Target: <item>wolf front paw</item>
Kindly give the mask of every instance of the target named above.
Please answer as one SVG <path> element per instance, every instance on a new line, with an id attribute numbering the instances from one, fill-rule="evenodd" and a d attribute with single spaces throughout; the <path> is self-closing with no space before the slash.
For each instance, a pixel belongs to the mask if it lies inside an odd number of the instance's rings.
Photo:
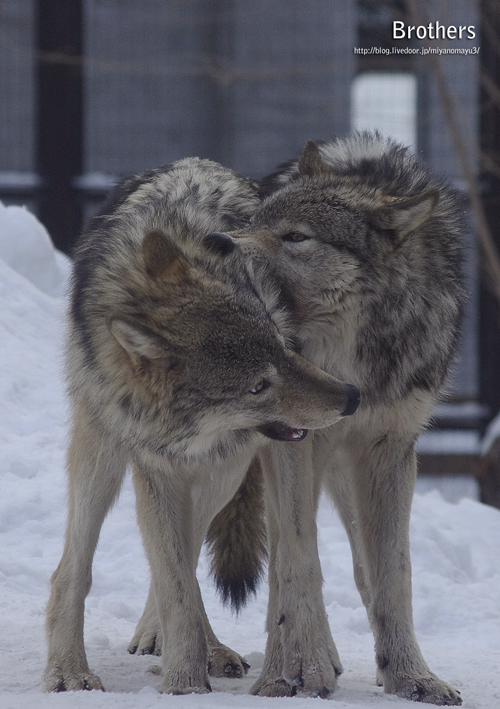
<path id="1" fill-rule="evenodd" d="M 224 645 L 209 648 L 208 672 L 211 677 L 226 677 L 239 678 L 247 674 L 250 667 L 249 663 L 237 653 Z"/>
<path id="2" fill-rule="evenodd" d="M 296 688 L 296 693 L 302 696 L 315 697 L 326 699 L 331 698 L 337 687 L 337 672 L 332 668 L 321 672 L 317 666 L 312 666 L 305 671 L 303 670 L 292 679 L 287 676 L 287 682 L 292 686 Z"/>
<path id="3" fill-rule="evenodd" d="M 105 691 L 100 678 L 89 670 L 78 671 L 74 670 L 65 671 L 61 666 L 47 668 L 44 677 L 45 692 L 53 692 L 57 693 L 67 691 L 90 690 L 98 690 Z"/>
<path id="4" fill-rule="evenodd" d="M 432 704 L 440 706 L 458 706 L 462 704 L 462 700 L 459 692 L 446 683 L 434 676 L 413 678 L 407 677 L 403 678 L 391 692 L 390 688 L 385 688 L 386 692 L 393 693 L 402 698 L 416 702 L 420 702 Z"/>
<path id="5" fill-rule="evenodd" d="M 207 672 L 207 664 L 205 647 L 204 652 L 200 653 L 200 657 L 196 658 L 194 657 L 182 656 L 177 653 L 177 656 L 163 666 L 163 681 L 161 687 L 160 692 L 168 694 L 181 695 L 193 693 L 196 694 L 205 694 L 212 691 Z M 164 655 L 164 664 L 166 659 Z"/>
<path id="6" fill-rule="evenodd" d="M 207 683 L 206 687 L 193 686 L 175 685 L 170 685 L 165 687 L 165 685 L 161 688 L 160 692 L 167 694 L 175 695 L 198 694 L 207 694 L 211 692 L 211 686 Z"/>
<path id="7" fill-rule="evenodd" d="M 249 693 L 256 696 L 271 697 L 291 697 L 296 695 L 297 691 L 296 687 L 291 685 L 282 678 L 271 678 L 264 674 L 263 674 L 252 687 Z"/>
<path id="8" fill-rule="evenodd" d="M 167 694 L 177 695 L 194 694 L 206 694 L 212 691 L 211 686 L 208 680 L 197 681 L 187 677 L 186 678 L 166 679 L 163 683 L 160 692 Z"/>
<path id="9" fill-rule="evenodd" d="M 328 684 L 324 683 L 324 678 L 314 677 L 308 677 L 305 683 L 302 677 L 291 683 L 281 678 L 272 679 L 267 677 L 260 677 L 250 690 L 250 694 L 258 696 L 269 697 L 292 697 L 298 695 L 302 696 L 315 697 L 326 699 L 331 698 L 336 687 L 336 681 Z"/>
<path id="10" fill-rule="evenodd" d="M 292 651 L 284 652 L 285 660 L 283 664 L 283 678 L 292 686 L 296 687 L 297 694 L 304 696 L 326 698 L 330 698 L 337 688 L 337 679 L 343 670 L 333 641 L 329 642 L 327 637 L 322 642 L 318 641 L 317 645 L 311 649 L 310 644 L 303 647 L 296 644 L 300 651 Z"/>

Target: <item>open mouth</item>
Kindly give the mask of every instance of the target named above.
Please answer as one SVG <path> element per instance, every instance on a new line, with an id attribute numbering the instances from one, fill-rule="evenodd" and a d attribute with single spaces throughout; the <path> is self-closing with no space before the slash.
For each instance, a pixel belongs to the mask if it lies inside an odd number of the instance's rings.
<path id="1" fill-rule="evenodd" d="M 265 436 L 274 440 L 287 441 L 299 441 L 305 438 L 307 434 L 307 429 L 299 429 L 288 427 L 283 424 L 277 422 L 263 425 L 256 429 Z"/>

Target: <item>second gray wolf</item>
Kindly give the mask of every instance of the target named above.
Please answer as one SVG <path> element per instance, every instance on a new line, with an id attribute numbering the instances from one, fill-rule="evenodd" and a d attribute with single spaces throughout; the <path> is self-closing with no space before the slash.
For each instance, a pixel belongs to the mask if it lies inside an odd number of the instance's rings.
<path id="1" fill-rule="evenodd" d="M 409 150 L 376 134 L 365 133 L 319 145 L 308 140 L 300 155 L 261 183 L 262 202 L 248 226 L 231 235 L 253 267 L 256 280 L 277 285 L 280 305 L 288 313 L 297 352 L 321 369 L 360 388 L 362 402 L 355 416 L 313 434 L 301 446 L 287 447 L 278 441 L 259 454 L 265 483 L 269 549 L 270 596 L 267 621 L 268 639 L 264 667 L 252 693 L 268 696 L 288 696 L 298 692 L 329 697 L 342 668 L 327 620 L 321 589 L 322 579 L 317 550 L 315 519 L 319 493 L 322 487 L 330 494 L 346 529 L 352 550 L 354 575 L 374 633 L 378 683 L 388 692 L 407 699 L 443 705 L 461 704 L 459 693 L 431 672 L 421 653 L 413 628 L 409 526 L 411 504 L 417 470 L 414 446 L 416 438 L 429 421 L 435 400 L 441 395 L 455 355 L 462 309 L 466 296 L 462 282 L 461 203 L 452 190 L 412 156 Z M 243 585 L 233 574 L 232 561 L 239 551 L 243 560 L 252 557 L 252 540 L 243 532 L 251 501 L 236 499 L 214 521 L 209 532 L 218 584 L 236 605 L 241 604 Z M 228 549 L 234 537 L 249 542 Z M 228 533 L 228 520 L 242 529 Z"/>
<path id="2" fill-rule="evenodd" d="M 205 234 L 244 226 L 258 202 L 255 184 L 212 162 L 193 158 L 129 179 L 114 192 L 104 210 L 92 222 L 75 251 L 67 353 L 67 373 L 72 413 L 72 432 L 68 455 L 69 509 L 63 557 L 52 578 L 52 589 L 47 611 L 48 655 L 45 683 L 47 691 L 103 689 L 100 678 L 89 668 L 84 647 L 84 603 L 91 586 L 92 561 L 103 519 L 118 496 L 128 464 L 132 466 L 137 502 L 137 515 L 152 576 L 152 599 L 163 638 L 163 691 L 177 694 L 209 691 L 208 665 L 220 656 L 238 664 L 243 660 L 219 643 L 206 619 L 195 575 L 200 548 L 211 520 L 236 493 L 257 451 L 269 440 L 281 440 L 292 446 L 301 445 L 307 429 L 332 424 L 356 409 L 359 391 L 322 372 L 288 348 L 278 328 L 284 316 L 273 302 L 274 290 L 258 289 L 251 279 L 241 255 L 230 239 L 215 235 L 201 243 Z"/>

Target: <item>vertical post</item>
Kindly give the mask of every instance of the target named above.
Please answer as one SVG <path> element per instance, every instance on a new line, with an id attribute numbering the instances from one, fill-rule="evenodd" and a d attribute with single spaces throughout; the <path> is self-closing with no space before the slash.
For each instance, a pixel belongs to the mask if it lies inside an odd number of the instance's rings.
<path id="1" fill-rule="evenodd" d="M 74 178 L 81 174 L 83 165 L 83 61 L 83 44 L 82 29 L 83 19 L 82 0 L 36 0 L 36 84 L 37 88 L 36 105 L 36 157 L 37 169 L 42 181 L 38 205 L 38 216 L 49 232 L 57 248 L 68 253 L 81 228 L 82 210 L 78 193 L 74 186 Z"/>
<path id="2" fill-rule="evenodd" d="M 500 156 L 500 106 L 497 98 L 493 96 L 489 86 L 500 87 L 500 11 L 496 3 L 489 0 L 481 0 L 481 20 L 482 24 L 480 62 L 480 69 L 482 78 L 481 101 L 481 122 L 480 129 L 482 153 L 487 156 Z M 495 416 L 500 409 L 500 308 L 498 300 L 487 285 L 483 276 L 481 284 L 480 299 L 480 399 L 489 409 L 489 418 Z M 500 177 L 487 171 L 481 178 L 484 186 L 483 197 L 485 212 L 496 246 L 500 251 L 500 235 L 498 227 L 500 223 Z"/>

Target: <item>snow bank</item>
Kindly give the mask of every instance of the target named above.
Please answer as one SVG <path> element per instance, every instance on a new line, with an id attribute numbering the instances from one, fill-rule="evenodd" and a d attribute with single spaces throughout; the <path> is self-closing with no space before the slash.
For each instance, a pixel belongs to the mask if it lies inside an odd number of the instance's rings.
<path id="1" fill-rule="evenodd" d="M 247 656 L 253 665 L 249 676 L 240 680 L 213 680 L 213 694 L 205 696 L 168 697 L 156 692 L 162 679 L 148 671 L 157 658 L 128 656 L 126 649 L 146 599 L 148 570 L 135 520 L 132 483 L 127 479 L 120 501 L 105 522 L 94 564 L 94 582 L 86 607 L 86 645 L 91 666 L 100 674 L 108 693 L 42 694 L 39 686 L 45 662 L 44 609 L 48 598 L 50 577 L 61 556 L 66 512 L 64 457 L 67 440 L 67 411 L 62 374 L 63 299 L 66 262 L 56 254 L 44 230 L 27 211 L 4 207 L 0 212 L 0 435 L 3 450 L 0 459 L 0 628 L 0 706 L 4 709 L 106 708 L 113 709 L 257 707 L 318 707 L 320 700 L 298 698 L 279 700 L 250 697 L 246 693 L 260 670 L 265 644 L 264 628 L 267 590 L 265 585 L 238 618 L 221 607 L 207 574 L 207 559 L 200 560 L 199 577 L 207 611 L 221 640 Z M 415 496 L 411 522 L 415 623 L 423 653 L 434 671 L 461 690 L 465 708 L 494 709 L 500 706 L 500 511 L 467 499 L 449 505 L 437 491 Z M 408 705 L 404 700 L 384 695 L 374 682 L 373 640 L 361 601 L 353 583 L 350 553 L 345 533 L 328 500 L 322 500 L 319 513 L 319 543 L 325 580 L 324 593 L 329 619 L 345 670 L 332 706 L 354 709 L 369 706 L 385 709 Z M 41 264 L 46 264 L 49 275 L 40 273 Z"/>
<path id="2" fill-rule="evenodd" d="M 23 276 L 44 293 L 55 296 L 60 296 L 66 279 L 69 263 L 68 259 L 62 254 L 56 251 L 44 226 L 25 207 L 15 206 L 5 206 L 0 201 L 0 258 L 18 274 Z"/>

